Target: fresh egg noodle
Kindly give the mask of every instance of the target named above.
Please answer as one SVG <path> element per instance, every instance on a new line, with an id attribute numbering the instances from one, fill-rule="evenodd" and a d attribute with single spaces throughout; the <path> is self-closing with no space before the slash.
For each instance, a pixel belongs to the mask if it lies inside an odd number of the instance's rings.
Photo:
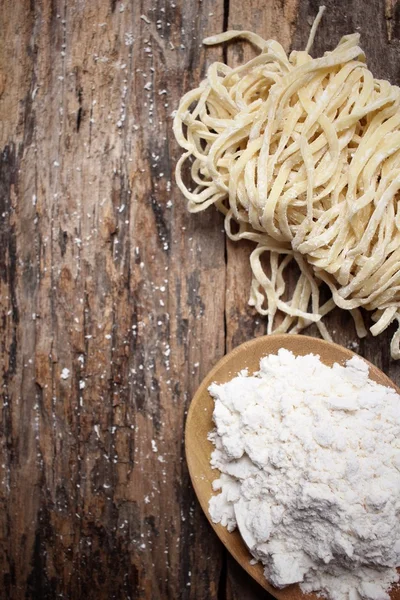
<path id="1" fill-rule="evenodd" d="M 204 44 L 216 44 L 240 37 L 246 39 L 260 50 L 259 55 L 242 65 L 232 68 L 220 62 L 211 63 L 205 80 L 182 98 L 174 120 L 174 133 L 179 144 L 185 150 L 176 167 L 176 179 L 191 212 L 199 212 L 214 204 L 225 216 L 225 231 L 232 240 L 248 239 L 256 243 L 250 261 L 253 276 L 249 302 L 260 314 L 268 316 L 268 333 L 297 333 L 315 321 L 324 339 L 331 339 L 321 319 L 336 306 L 351 311 L 360 338 L 367 334 L 359 307 L 372 311 L 372 335 L 379 335 L 396 319 L 399 326 L 391 342 L 391 357 L 400 359 L 400 212 L 399 208 L 400 170 L 400 88 L 374 78 L 366 65 L 358 34 L 344 36 L 336 48 L 317 59 L 308 54 L 322 10 L 320 9 L 305 51 L 294 51 L 288 56 L 280 44 L 247 31 L 231 31 L 205 39 Z M 290 301 L 285 299 L 285 269 L 293 260 L 298 264 L 300 275 Z M 332 298 L 323 304 L 319 298 L 322 281 L 329 287 Z M 182 172 L 187 161 L 190 167 L 193 190 L 183 182 Z M 285 316 L 278 323 L 276 317 L 279 312 Z"/>

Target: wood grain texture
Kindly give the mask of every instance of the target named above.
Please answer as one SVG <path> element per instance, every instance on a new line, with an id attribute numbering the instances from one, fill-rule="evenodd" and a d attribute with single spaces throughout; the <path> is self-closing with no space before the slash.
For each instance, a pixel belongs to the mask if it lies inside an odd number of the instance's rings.
<path id="1" fill-rule="evenodd" d="M 221 31 L 222 12 L 207 0 L 186 10 L 183 3 L 71 2 L 34 2 L 19 2 L 15 13 L 3 4 L 2 22 L 6 25 L 2 55 L 1 145 L 2 371 L 1 550 L 1 594 L 5 598 L 216 598 L 222 553 L 195 501 L 183 459 L 183 423 L 188 402 L 202 376 L 224 352 L 224 242 L 220 221 L 211 213 L 192 220 L 172 180 L 177 151 L 171 132 L 171 115 L 181 94 L 200 80 L 206 59 L 199 46 L 204 31 Z M 218 48 L 206 56 L 213 61 L 222 53 Z"/>
<path id="2" fill-rule="evenodd" d="M 207 64 L 224 56 L 232 63 L 246 57 L 249 47 L 201 49 L 201 38 L 229 27 L 244 27 L 278 39 L 286 46 L 303 47 L 318 3 L 301 0 L 186 0 L 4 0 L 0 5 L 0 301 L 2 409 L 0 415 L 0 599 L 109 598 L 253 600 L 266 597 L 223 551 L 193 495 L 183 455 L 183 429 L 188 402 L 202 378 L 228 348 L 265 331 L 265 322 L 247 307 L 250 244 L 226 245 L 220 216 L 213 210 L 191 217 L 172 177 L 179 151 L 171 133 L 172 113 L 183 93 L 200 82 Z M 334 45 L 341 35 L 358 28 L 374 73 L 399 83 L 399 7 L 397 1 L 327 1 L 327 12 L 316 37 L 315 54 Z M 359 344 L 359 351 L 398 382 L 400 368 L 388 359 L 388 335 Z M 338 312 L 329 321 L 335 340 L 346 345 L 356 339 L 348 316 Z"/>

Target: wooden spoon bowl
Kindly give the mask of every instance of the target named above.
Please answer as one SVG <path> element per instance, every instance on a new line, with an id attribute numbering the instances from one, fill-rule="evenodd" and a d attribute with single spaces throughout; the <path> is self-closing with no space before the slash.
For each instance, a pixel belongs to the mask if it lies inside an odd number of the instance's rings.
<path id="1" fill-rule="evenodd" d="M 307 598 L 317 600 L 317 594 L 304 594 L 297 585 L 291 585 L 283 589 L 274 588 L 264 577 L 262 564 L 258 563 L 254 565 L 250 564 L 251 556 L 238 530 L 230 533 L 220 524 L 216 524 L 211 521 L 208 510 L 208 503 L 213 493 L 211 484 L 218 476 L 218 471 L 210 467 L 210 459 L 214 446 L 207 438 L 208 433 L 214 428 L 212 417 L 214 402 L 208 392 L 209 385 L 213 382 L 221 384 L 230 380 L 241 370 L 247 368 L 250 374 L 259 370 L 259 360 L 267 354 L 276 354 L 280 348 L 285 348 L 297 355 L 318 354 L 324 364 L 331 366 L 335 363 L 343 364 L 353 357 L 355 353 L 339 345 L 315 338 L 297 335 L 273 335 L 256 338 L 239 346 L 220 360 L 204 379 L 193 398 L 189 410 L 186 424 L 185 437 L 186 456 L 192 483 L 201 506 L 210 523 L 220 539 L 232 555 L 249 574 L 265 589 L 279 600 L 303 600 Z M 370 368 L 369 377 L 382 385 L 392 387 L 400 394 L 399 388 L 379 369 L 367 361 Z M 400 600 L 400 587 L 394 587 L 390 595 L 392 600 Z"/>

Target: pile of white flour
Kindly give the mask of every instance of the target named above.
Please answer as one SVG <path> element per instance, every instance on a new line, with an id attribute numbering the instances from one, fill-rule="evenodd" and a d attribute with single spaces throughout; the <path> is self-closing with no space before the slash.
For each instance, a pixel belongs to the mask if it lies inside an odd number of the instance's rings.
<path id="1" fill-rule="evenodd" d="M 220 479 L 214 481 L 214 490 L 221 492 L 210 500 L 209 510 L 213 521 L 222 523 L 231 532 L 237 525 L 254 557 L 264 564 L 266 577 L 276 588 L 299 582 L 303 592 L 317 591 L 334 600 L 355 600 L 360 597 L 373 600 L 389 599 L 387 590 L 399 579 L 395 567 L 400 565 L 400 396 L 392 389 L 377 384 L 368 378 L 368 365 L 359 358 L 353 358 L 343 367 L 336 364 L 331 368 L 322 364 L 317 356 L 295 357 L 290 351 L 280 350 L 278 355 L 269 355 L 261 360 L 259 373 L 252 377 L 244 373 L 222 385 L 212 384 L 209 390 L 215 401 L 214 420 L 216 427 L 210 438 L 216 446 L 210 463 L 221 471 Z"/>

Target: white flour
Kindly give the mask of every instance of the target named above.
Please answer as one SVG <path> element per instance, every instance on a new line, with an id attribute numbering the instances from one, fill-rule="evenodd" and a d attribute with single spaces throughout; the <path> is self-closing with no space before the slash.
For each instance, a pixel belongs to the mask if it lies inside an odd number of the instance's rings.
<path id="1" fill-rule="evenodd" d="M 223 523 L 231 532 L 238 522 L 242 534 L 254 557 L 264 562 L 266 579 L 279 588 L 298 581 L 303 592 L 318 591 L 334 600 L 355 600 L 360 597 L 373 600 L 388 599 L 387 589 L 399 579 L 395 568 L 400 562 L 400 399 L 394 390 L 379 385 L 368 379 L 368 366 L 361 359 L 353 358 L 343 367 L 336 365 L 330 368 L 322 364 L 317 356 L 296 357 L 288 351 L 280 350 L 278 354 L 262 358 L 258 376 L 241 375 L 222 385 L 212 384 L 209 390 L 215 401 L 214 418 L 216 429 L 210 436 L 216 447 L 212 455 L 211 465 L 221 471 L 221 477 L 214 482 L 214 489 L 222 492 L 211 499 L 209 509 L 213 521 Z"/>

